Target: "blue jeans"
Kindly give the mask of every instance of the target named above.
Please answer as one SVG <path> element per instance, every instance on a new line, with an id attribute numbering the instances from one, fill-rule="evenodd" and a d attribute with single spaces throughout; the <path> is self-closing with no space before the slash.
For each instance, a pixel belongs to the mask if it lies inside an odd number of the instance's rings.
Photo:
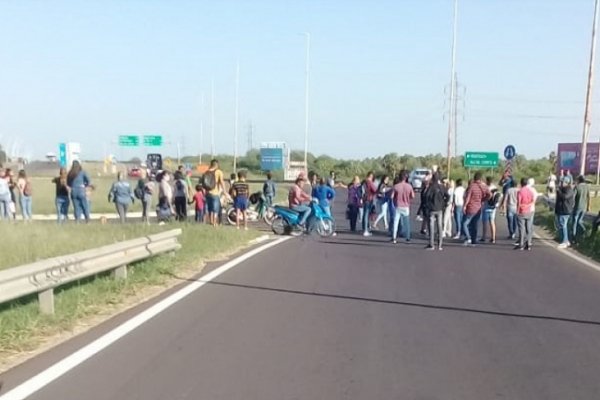
<path id="1" fill-rule="evenodd" d="M 71 199 L 73 203 L 75 216 L 75 220 L 79 221 L 83 215 L 88 222 L 90 217 L 89 203 L 86 196 L 85 191 L 81 190 L 73 190 L 71 194 Z"/>
<path id="2" fill-rule="evenodd" d="M 273 204 L 274 195 L 270 194 L 266 194 L 268 195 L 265 195 L 265 199 L 267 206 L 271 207 Z"/>
<path id="3" fill-rule="evenodd" d="M 517 225 L 518 221 L 517 214 L 516 210 L 507 209 L 507 214 L 506 214 L 509 233 L 511 237 L 517 233 Z"/>
<path id="4" fill-rule="evenodd" d="M 463 220 L 463 232 L 465 236 L 466 240 L 470 240 L 473 244 L 477 239 L 478 227 L 481 216 L 481 209 L 475 214 L 470 215 L 466 213 Z"/>
<path id="5" fill-rule="evenodd" d="M 584 224 L 584 221 L 585 211 L 581 210 L 576 210 L 573 215 L 573 237 L 576 237 L 578 232 L 578 228 L 581 228 L 581 233 L 585 233 L 586 232 L 586 228 Z"/>
<path id="6" fill-rule="evenodd" d="M 569 243 L 569 239 L 568 224 L 570 217 L 570 215 L 557 215 L 556 217 L 557 225 L 560 237 L 560 240 L 561 244 L 565 244 Z"/>
<path id="7" fill-rule="evenodd" d="M 10 220 L 11 216 L 10 209 L 11 199 L 10 195 L 7 195 L 7 196 L 0 198 L 0 220 L 4 219 L 9 220 Z"/>
<path id="8" fill-rule="evenodd" d="M 373 202 L 365 202 L 365 203 L 363 207 L 362 226 L 364 232 L 368 232 L 370 231 L 369 220 L 372 208 L 373 208 Z"/>
<path id="9" fill-rule="evenodd" d="M 403 237 L 408 241 L 412 240 L 411 239 L 410 214 L 401 212 L 396 208 L 393 222 L 392 239 L 396 240 L 398 235 L 399 229 L 400 226 Z"/>
<path id="10" fill-rule="evenodd" d="M 69 196 L 57 196 L 55 201 L 57 216 L 57 222 L 60 223 L 64 222 L 67 218 L 70 201 L 68 197 Z"/>
<path id="11" fill-rule="evenodd" d="M 291 208 L 292 210 L 297 212 L 300 213 L 300 219 L 298 223 L 300 225 L 304 225 L 306 222 L 311 213 L 311 209 L 309 206 L 305 205 L 296 205 Z"/>
<path id="12" fill-rule="evenodd" d="M 464 234 L 462 227 L 463 221 L 464 212 L 463 211 L 463 206 L 455 206 L 454 211 L 454 215 L 456 230 L 456 235 L 459 236 L 463 236 Z"/>
<path id="13" fill-rule="evenodd" d="M 32 200 L 31 196 L 29 196 L 21 195 L 19 199 L 22 215 L 24 220 L 31 220 L 32 216 Z"/>

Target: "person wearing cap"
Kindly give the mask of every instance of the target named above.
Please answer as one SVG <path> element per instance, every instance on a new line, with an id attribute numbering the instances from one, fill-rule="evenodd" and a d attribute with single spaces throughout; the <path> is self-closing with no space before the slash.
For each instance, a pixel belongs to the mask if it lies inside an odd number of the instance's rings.
<path id="1" fill-rule="evenodd" d="M 569 221 L 575 207 L 575 193 L 572 186 L 572 181 L 570 176 L 564 176 L 564 177 L 557 192 L 555 208 L 555 214 L 557 227 L 560 235 L 560 241 L 559 248 L 566 248 L 570 246 L 568 227 Z"/>

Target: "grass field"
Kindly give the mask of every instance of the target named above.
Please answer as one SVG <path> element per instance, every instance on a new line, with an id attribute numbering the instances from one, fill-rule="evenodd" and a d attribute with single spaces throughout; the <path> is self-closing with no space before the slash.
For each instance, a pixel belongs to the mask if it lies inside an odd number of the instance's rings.
<path id="1" fill-rule="evenodd" d="M 126 302 L 146 294 L 149 288 L 161 289 L 177 275 L 191 275 L 199 271 L 202 261 L 218 259 L 246 245 L 249 240 L 260 235 L 258 231 L 239 231 L 225 227 L 216 229 L 203 225 L 183 225 L 183 233 L 179 240 L 183 247 L 173 256 L 160 256 L 135 264 L 130 268 L 127 280 L 114 280 L 108 274 L 67 285 L 56 290 L 54 315 L 40 315 L 35 296 L 0 305 L 0 360 L 9 355 L 34 349 L 46 338 L 64 331 L 70 331 L 87 319 L 100 315 L 109 315 L 121 309 Z M 15 229 L 8 236 L 28 235 L 28 229 L 34 229 L 34 236 L 47 243 L 36 243 L 26 239 L 22 245 L 15 239 L 2 245 L 2 261 L 5 265 L 20 263 L 31 257 L 43 257 L 70 252 L 99 245 L 98 240 L 105 243 L 156 231 L 159 227 L 106 225 L 75 226 L 69 230 L 49 224 L 40 224 L 40 226 L 26 225 L 19 227 L 12 225 L 9 229 Z M 12 255 L 9 262 L 4 261 L 5 251 L 22 254 Z M 99 232 L 88 236 L 87 230 Z M 41 248 L 25 250 L 26 246 Z"/>
<path id="2" fill-rule="evenodd" d="M 32 204 L 33 213 L 37 215 L 51 215 L 55 214 L 55 187 L 50 178 L 46 177 L 34 177 L 32 178 L 33 191 L 34 189 Z M 114 203 L 109 203 L 107 197 L 110 189 L 115 179 L 106 177 L 91 177 L 95 190 L 92 195 L 91 208 L 91 213 L 116 213 Z M 279 184 L 277 188 L 277 202 L 287 198 L 287 194 L 288 184 Z M 253 182 L 250 186 L 252 192 L 254 192 L 262 190 L 262 184 Z M 130 209 L 130 212 L 141 211 L 141 203 L 137 200 Z M 131 180 L 130 182 L 133 188 L 137 184 L 137 180 Z M 73 209 L 71 205 L 69 213 L 73 214 Z M 157 203 L 158 198 L 156 197 L 154 204 Z"/>

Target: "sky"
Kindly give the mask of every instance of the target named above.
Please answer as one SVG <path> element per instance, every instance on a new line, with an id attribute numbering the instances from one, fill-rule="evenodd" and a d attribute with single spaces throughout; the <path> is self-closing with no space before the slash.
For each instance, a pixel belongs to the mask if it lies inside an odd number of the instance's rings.
<path id="1" fill-rule="evenodd" d="M 58 150 L 59 142 L 80 142 L 84 159 L 99 159 L 109 153 L 123 159 L 142 155 L 143 149 L 122 149 L 115 144 L 119 135 L 160 134 L 167 142 L 160 152 L 175 155 L 177 142 L 184 154 L 210 153 L 211 81 L 214 85 L 214 132 L 216 153 L 234 153 L 236 62 L 240 64 L 238 153 L 247 152 L 249 124 L 253 124 L 253 146 L 258 147 L 262 142 L 282 141 L 295 150 L 304 148 L 305 31 L 311 34 L 309 152 L 345 158 L 375 157 L 392 152 L 419 155 L 446 152 L 448 124 L 448 89 L 451 76 L 452 0 L 313 0 L 190 1 L 180 0 L 59 1 L 0 0 L 0 143 L 10 151 L 35 159 Z M 459 85 L 458 153 L 469 151 L 500 151 L 510 143 L 526 157 L 541 157 L 556 149 L 556 143 L 581 141 L 594 0 L 459 0 L 456 68 Z M 600 140 L 600 87 L 595 91 L 591 140 Z"/>

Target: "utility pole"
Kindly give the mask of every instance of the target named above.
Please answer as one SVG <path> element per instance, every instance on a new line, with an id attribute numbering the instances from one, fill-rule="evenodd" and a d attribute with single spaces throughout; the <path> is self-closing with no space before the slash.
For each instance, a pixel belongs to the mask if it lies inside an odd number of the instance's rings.
<path id="1" fill-rule="evenodd" d="M 458 1 L 459 0 L 454 0 L 453 29 L 452 52 L 451 71 L 451 79 L 449 113 L 449 115 L 447 145 L 447 172 L 448 178 L 450 178 L 452 155 L 452 144 L 453 128 L 455 134 L 456 130 L 456 70 L 455 66 L 456 62 L 456 53 L 457 31 Z"/>
<path id="2" fill-rule="evenodd" d="M 234 138 L 234 149 L 233 172 L 237 174 L 238 142 L 239 108 L 239 84 L 240 66 L 239 59 L 236 67 L 235 90 L 235 105 Z"/>
<path id="3" fill-rule="evenodd" d="M 455 87 L 454 92 L 455 96 L 453 113 L 454 133 L 454 157 L 458 157 L 458 137 L 457 133 L 458 119 L 458 84 L 457 75 L 455 72 L 455 75 L 454 81 Z"/>
<path id="4" fill-rule="evenodd" d="M 585 175 L 585 170 L 587 155 L 587 145 L 591 124 L 592 88 L 593 90 L 593 78 L 596 43 L 596 33 L 598 21 L 599 0 L 595 0 L 595 4 L 593 21 L 590 60 L 588 75 L 586 102 L 584 117 L 581 152 L 580 159 L 580 174 Z M 597 171 L 597 182 L 599 174 L 600 171 Z"/>
<path id="5" fill-rule="evenodd" d="M 305 132 L 304 155 L 304 162 L 306 170 L 308 171 L 308 163 L 307 159 L 308 155 L 308 144 L 309 122 L 309 93 L 310 71 L 310 33 L 305 33 L 306 39 L 306 45 L 305 84 Z"/>
<path id="6" fill-rule="evenodd" d="M 252 123 L 252 121 L 251 120 L 248 126 L 247 148 L 247 150 L 248 152 L 252 150 L 253 148 L 253 141 L 254 127 Z"/>
<path id="7" fill-rule="evenodd" d="M 214 131 L 215 125 L 214 104 L 214 79 L 212 79 L 211 82 L 211 155 L 214 160 L 215 154 L 215 150 Z"/>
<path id="8" fill-rule="evenodd" d="M 200 166 L 202 163 L 202 151 L 204 150 L 203 146 L 204 132 L 204 93 L 201 94 L 200 126 L 200 139 L 199 154 L 199 158 L 198 162 Z"/>

